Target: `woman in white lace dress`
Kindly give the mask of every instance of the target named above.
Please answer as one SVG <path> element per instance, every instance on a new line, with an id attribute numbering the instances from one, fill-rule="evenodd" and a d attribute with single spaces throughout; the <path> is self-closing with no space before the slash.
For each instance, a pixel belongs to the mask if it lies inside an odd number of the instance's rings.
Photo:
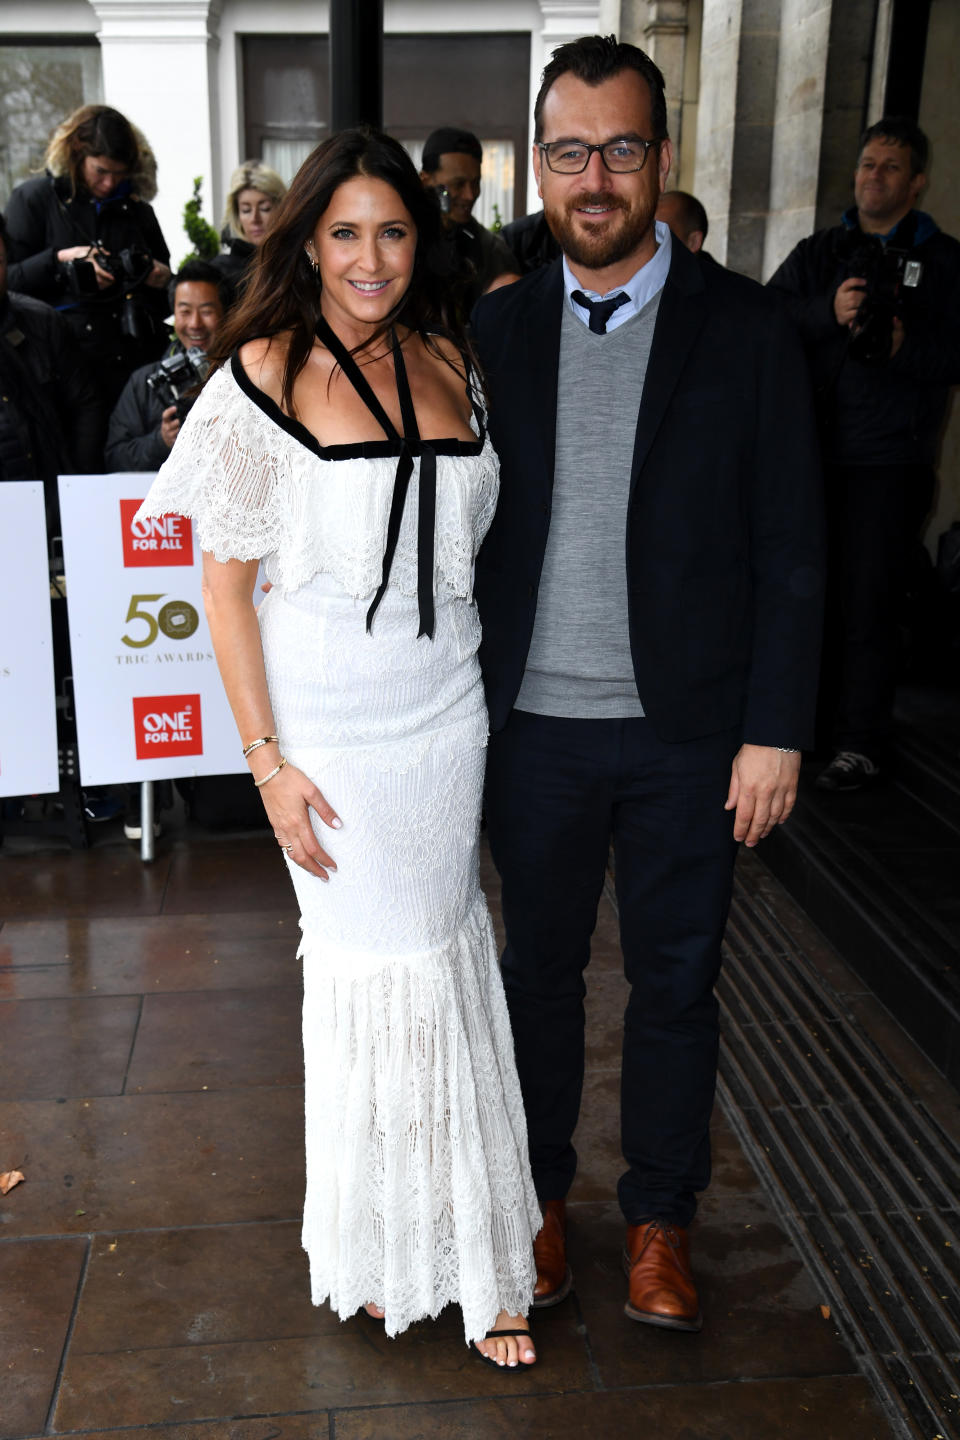
<path id="1" fill-rule="evenodd" d="M 263 246 L 245 298 L 221 334 L 220 359 L 140 513 L 192 515 L 204 555 L 205 599 L 217 659 L 253 776 L 288 864 L 301 908 L 307 1176 L 303 1231 L 315 1304 L 328 1300 L 342 1318 L 364 1306 L 392 1334 L 456 1301 L 462 1308 L 466 1338 L 491 1362 L 516 1366 L 536 1359 L 525 1318 L 535 1281 L 531 1241 L 541 1221 L 528 1167 L 526 1132 L 491 924 L 478 880 L 477 847 L 487 725 L 476 653 L 480 633 L 471 596 L 472 562 L 496 504 L 498 465 L 485 431 L 480 386 L 446 317 L 440 277 L 426 260 L 440 220 L 402 146 L 378 133 L 355 129 L 329 139 L 304 163 Z M 252 599 L 261 558 L 272 586 L 257 615 Z"/>

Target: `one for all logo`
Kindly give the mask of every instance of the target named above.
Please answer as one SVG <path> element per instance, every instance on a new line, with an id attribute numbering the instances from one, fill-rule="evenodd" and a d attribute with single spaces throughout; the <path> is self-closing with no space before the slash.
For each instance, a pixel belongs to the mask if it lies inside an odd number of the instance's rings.
<path id="1" fill-rule="evenodd" d="M 134 517 L 142 502 L 137 499 L 120 499 L 120 505 L 124 562 L 124 567 L 193 566 L 193 546 L 192 521 L 188 518 L 173 514 L 136 521 Z"/>
<path id="2" fill-rule="evenodd" d="M 151 759 L 203 754 L 200 694 L 134 697 L 133 706 L 137 759 Z"/>

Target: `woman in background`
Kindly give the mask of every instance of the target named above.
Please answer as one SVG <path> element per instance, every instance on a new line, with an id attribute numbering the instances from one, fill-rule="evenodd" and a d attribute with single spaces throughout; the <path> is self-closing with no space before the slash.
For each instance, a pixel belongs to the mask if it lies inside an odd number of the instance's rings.
<path id="1" fill-rule="evenodd" d="M 226 249 L 211 262 L 225 276 L 238 299 L 242 295 L 254 256 L 273 223 L 280 202 L 288 189 L 278 173 L 259 161 L 247 160 L 232 173 L 225 208 L 223 225 Z"/>

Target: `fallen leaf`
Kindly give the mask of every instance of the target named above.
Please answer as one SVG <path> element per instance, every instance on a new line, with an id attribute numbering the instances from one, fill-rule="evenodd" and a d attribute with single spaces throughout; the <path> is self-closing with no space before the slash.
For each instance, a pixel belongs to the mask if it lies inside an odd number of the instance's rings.
<path id="1" fill-rule="evenodd" d="M 831 1314 L 831 1309 L 829 1305 L 822 1304 L 820 1307 L 820 1311 L 822 1316 L 825 1320 L 830 1318 Z"/>
<path id="2" fill-rule="evenodd" d="M 18 1170 L 13 1170 L 0 1173 L 0 1195 L 5 1195 L 17 1185 L 25 1180 L 24 1174 Z"/>

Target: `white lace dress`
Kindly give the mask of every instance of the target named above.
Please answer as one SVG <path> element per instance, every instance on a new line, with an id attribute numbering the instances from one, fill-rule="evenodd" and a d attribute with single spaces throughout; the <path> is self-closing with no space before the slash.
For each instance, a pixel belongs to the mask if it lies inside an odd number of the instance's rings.
<path id="1" fill-rule="evenodd" d="M 437 442 L 433 638 L 417 637 L 419 459 L 415 461 L 386 592 L 367 631 L 367 610 L 380 580 L 400 447 L 389 442 L 324 449 L 252 384 L 235 358 L 207 383 L 139 513 L 193 516 L 200 546 L 220 560 L 261 558 L 273 587 L 258 611 L 268 685 L 282 751 L 316 783 L 344 823 L 338 833 L 313 823 L 339 868 L 326 884 L 288 861 L 301 910 L 307 1181 L 303 1227 L 314 1304 L 328 1300 L 343 1319 L 369 1301 L 385 1307 L 388 1335 L 455 1302 L 462 1307 L 466 1339 L 481 1339 L 500 1311 L 527 1312 L 535 1280 L 531 1242 L 541 1222 L 528 1166 L 526 1128 L 491 923 L 478 880 L 477 849 L 487 724 L 477 659 L 479 628 L 471 593 L 473 557 L 495 511 L 499 469 L 477 407 L 474 442 Z"/>

